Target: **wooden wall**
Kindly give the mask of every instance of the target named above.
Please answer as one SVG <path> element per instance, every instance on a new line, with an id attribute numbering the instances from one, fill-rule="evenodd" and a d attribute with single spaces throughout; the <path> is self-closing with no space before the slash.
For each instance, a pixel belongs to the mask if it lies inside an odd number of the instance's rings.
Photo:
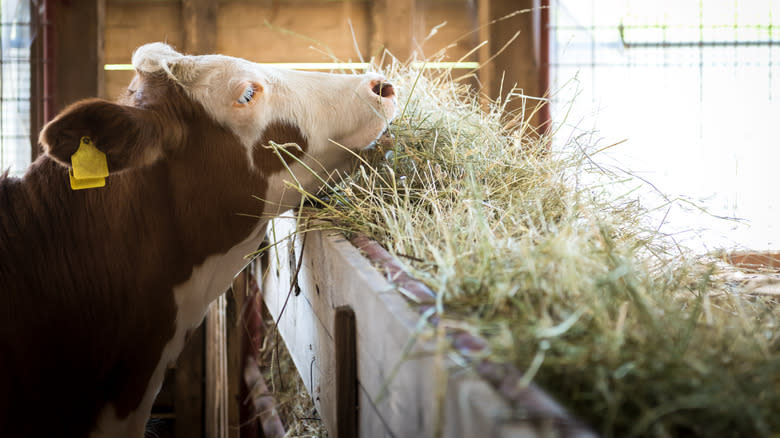
<path id="1" fill-rule="evenodd" d="M 516 26 L 526 26 L 522 36 L 508 48 L 506 54 L 496 60 L 502 63 L 489 69 L 490 75 L 500 77 L 504 70 L 521 71 L 518 66 L 536 69 L 532 53 L 533 35 L 529 17 L 505 21 L 479 32 L 479 26 L 507 11 L 533 6 L 533 0 L 251 0 L 105 0 L 105 64 L 128 64 L 134 49 L 142 44 L 155 41 L 165 41 L 179 49 L 193 53 L 203 52 L 187 48 L 187 29 L 214 29 L 213 50 L 205 50 L 249 59 L 258 62 L 314 62 L 367 60 L 382 53 L 383 48 L 388 48 L 398 59 L 407 59 L 411 56 L 430 57 L 447 48 L 443 61 L 458 61 L 483 39 L 493 39 L 486 50 L 478 51 L 463 60 L 476 61 L 488 58 L 510 38 Z M 102 95 L 107 98 L 117 98 L 132 78 L 133 73 L 126 71 L 106 71 Z M 211 11 L 202 16 L 206 23 L 194 27 L 188 23 L 192 13 L 186 9 L 190 3 L 211 5 Z M 491 95 L 495 98 L 499 81 L 484 78 Z M 481 23 L 478 9 L 489 3 L 490 15 L 484 15 Z M 537 75 L 535 70 L 523 81 L 526 89 L 535 84 L 530 78 Z M 433 27 L 446 23 L 432 34 Z"/>

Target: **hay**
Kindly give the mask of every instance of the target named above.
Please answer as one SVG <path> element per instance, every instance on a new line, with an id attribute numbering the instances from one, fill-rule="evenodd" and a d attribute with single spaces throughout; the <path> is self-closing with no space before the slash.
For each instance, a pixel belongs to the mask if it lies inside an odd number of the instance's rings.
<path id="1" fill-rule="evenodd" d="M 712 257 L 694 255 L 660 232 L 632 191 L 643 183 L 596 164 L 594 150 L 572 138 L 564 147 L 550 149 L 551 136 L 538 134 L 524 121 L 529 114 L 504 114 L 504 102 L 494 102 L 486 113 L 469 87 L 442 75 L 396 65 L 387 73 L 398 91 L 402 114 L 389 128 L 395 138 L 366 156 L 360 168 L 333 187 L 315 216 L 350 234 L 363 233 L 379 241 L 437 293 L 438 318 L 461 321 L 489 341 L 491 360 L 514 364 L 604 436 L 767 436 L 780 431 L 780 332 L 777 296 L 753 294 L 720 279 L 726 269 Z"/>
<path id="2" fill-rule="evenodd" d="M 275 321 L 270 316 L 266 315 L 265 327 L 267 336 L 261 349 L 258 363 L 263 364 L 261 370 L 270 392 L 273 396 L 277 412 L 282 423 L 286 429 L 285 438 L 325 438 L 329 436 L 310 395 L 281 337 L 275 327 Z"/>

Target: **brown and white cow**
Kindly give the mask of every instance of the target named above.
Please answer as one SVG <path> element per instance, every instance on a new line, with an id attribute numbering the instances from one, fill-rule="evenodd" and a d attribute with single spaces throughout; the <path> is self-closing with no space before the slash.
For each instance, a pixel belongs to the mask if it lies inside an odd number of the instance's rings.
<path id="1" fill-rule="evenodd" d="M 136 75 L 119 103 L 96 99 L 84 100 L 67 108 L 43 129 L 39 138 L 45 152 L 21 178 L 0 177 L 0 437 L 141 437 L 167 366 L 178 357 L 188 332 L 201 323 L 209 303 L 226 290 L 233 276 L 248 262 L 244 257 L 260 245 L 268 218 L 298 203 L 301 195 L 285 182 L 293 179 L 268 144 L 298 143 L 302 150 L 290 149 L 311 168 L 329 172 L 348 164 L 350 155 L 342 146 L 357 151 L 375 141 L 396 113 L 394 91 L 379 74 L 340 75 L 282 70 L 222 55 L 184 56 L 161 42 L 140 47 L 132 56 Z M 69 185 L 71 158 L 85 135 L 106 155 L 110 173 L 105 187 L 74 191 Z M 309 192 L 318 189 L 317 179 L 296 160 L 286 160 L 298 180 Z"/>

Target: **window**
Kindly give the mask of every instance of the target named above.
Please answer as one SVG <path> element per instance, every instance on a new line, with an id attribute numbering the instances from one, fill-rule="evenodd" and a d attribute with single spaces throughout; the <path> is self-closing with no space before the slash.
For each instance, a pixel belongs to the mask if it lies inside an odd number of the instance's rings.
<path id="1" fill-rule="evenodd" d="M 649 181 L 672 198 L 678 195 L 708 209 L 713 215 L 746 219 L 742 224 L 716 219 L 678 201 L 668 214 L 662 208 L 658 218 L 663 230 L 672 233 L 703 228 L 710 230 L 678 235 L 702 251 L 720 246 L 767 250 L 780 249 L 780 191 L 770 177 L 780 160 L 780 141 L 776 126 L 780 119 L 780 2 L 761 1 L 637 0 L 558 0 L 551 3 L 551 74 L 553 90 L 559 90 L 553 101 L 554 120 L 570 109 L 565 128 L 603 146 L 626 139 L 624 143 L 603 152 L 604 156 Z"/>
<path id="2" fill-rule="evenodd" d="M 22 174 L 29 164 L 31 156 L 30 143 L 31 126 L 30 119 L 30 47 L 33 39 L 29 0 L 1 0 L 0 6 L 0 173 L 10 169 L 11 174 Z"/>

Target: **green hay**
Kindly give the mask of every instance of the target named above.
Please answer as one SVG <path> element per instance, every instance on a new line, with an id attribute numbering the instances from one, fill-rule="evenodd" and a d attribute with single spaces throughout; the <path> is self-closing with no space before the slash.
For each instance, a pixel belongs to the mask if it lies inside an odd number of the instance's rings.
<path id="1" fill-rule="evenodd" d="M 506 115 L 501 102 L 493 103 L 487 113 L 469 87 L 452 80 L 449 74 L 424 73 L 396 65 L 387 73 L 398 91 L 402 114 L 389 128 L 395 139 L 364 158 L 362 165 L 342 182 L 314 215 L 349 233 L 363 233 L 379 241 L 437 293 L 437 316 L 460 321 L 488 340 L 491 360 L 512 363 L 605 437 L 644 436 L 769 436 L 780 432 L 780 343 L 776 297 L 754 294 L 720 280 L 726 269 L 713 258 L 693 255 L 659 232 L 632 191 L 644 183 L 611 172 L 593 162 L 595 151 L 573 139 L 561 150 L 548 150 L 551 138 L 534 132 L 519 113 Z"/>

